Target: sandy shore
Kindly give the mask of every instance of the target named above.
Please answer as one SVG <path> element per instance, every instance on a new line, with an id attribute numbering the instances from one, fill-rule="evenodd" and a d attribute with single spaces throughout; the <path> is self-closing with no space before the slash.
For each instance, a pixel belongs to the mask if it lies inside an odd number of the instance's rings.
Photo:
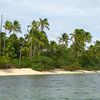
<path id="1" fill-rule="evenodd" d="M 0 76 L 4 76 L 15 75 L 39 75 L 52 74 L 83 74 L 96 73 L 100 73 L 100 71 L 88 71 L 84 70 L 72 71 L 56 70 L 48 71 L 39 72 L 41 71 L 35 71 L 29 68 L 24 68 L 20 69 L 0 69 Z"/>

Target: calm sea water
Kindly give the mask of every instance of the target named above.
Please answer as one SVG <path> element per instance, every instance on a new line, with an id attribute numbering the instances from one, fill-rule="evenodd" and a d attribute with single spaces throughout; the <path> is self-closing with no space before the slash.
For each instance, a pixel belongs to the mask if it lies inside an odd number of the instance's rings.
<path id="1" fill-rule="evenodd" d="M 100 74 L 80 74 L 76 75 L 45 75 L 39 76 L 41 75 L 33 76 L 14 76 L 0 77 L 0 100 L 100 100 Z"/>

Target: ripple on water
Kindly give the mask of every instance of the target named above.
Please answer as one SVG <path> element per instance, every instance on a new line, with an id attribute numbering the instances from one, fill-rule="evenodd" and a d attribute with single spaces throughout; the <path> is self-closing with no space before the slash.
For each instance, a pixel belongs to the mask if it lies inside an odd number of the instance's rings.
<path id="1" fill-rule="evenodd" d="M 100 74 L 88 74 L 83 75 L 45 75 L 39 76 L 41 75 L 35 76 L 16 76 L 0 77 L 0 100 L 100 100 Z"/>

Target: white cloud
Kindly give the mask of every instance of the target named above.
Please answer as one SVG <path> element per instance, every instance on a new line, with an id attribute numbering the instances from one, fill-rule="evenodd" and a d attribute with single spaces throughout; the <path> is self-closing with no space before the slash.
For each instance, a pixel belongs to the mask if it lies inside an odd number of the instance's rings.
<path id="1" fill-rule="evenodd" d="M 100 22 L 99 24 L 100 18 L 100 0 L 0 0 L 0 13 L 4 14 L 6 20 L 7 19 L 12 19 L 10 20 L 18 19 L 22 24 L 25 33 L 25 29 L 28 23 L 29 24 L 33 19 L 37 19 L 41 17 L 43 18 L 46 17 L 49 19 L 51 27 L 51 31 L 49 32 L 48 33 L 49 38 L 54 38 L 54 39 L 60 35 L 60 33 L 65 32 L 65 31 L 69 33 L 73 31 L 74 28 L 85 28 L 85 29 L 90 31 L 94 36 L 94 39 L 99 39 L 100 37 L 99 33 L 100 29 L 99 31 Z"/>

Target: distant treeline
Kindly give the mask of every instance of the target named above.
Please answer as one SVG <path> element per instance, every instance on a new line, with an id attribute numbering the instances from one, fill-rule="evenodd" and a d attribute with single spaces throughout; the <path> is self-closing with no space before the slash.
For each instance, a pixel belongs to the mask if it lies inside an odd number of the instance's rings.
<path id="1" fill-rule="evenodd" d="M 5 31 L 4 32 L 0 32 L 0 68 L 23 68 L 31 68 L 35 70 L 50 70 L 52 69 L 59 68 L 67 70 L 77 70 L 81 69 L 92 70 L 99 70 L 100 68 L 100 41 L 98 40 L 95 41 L 95 43 L 87 47 L 86 46 L 87 42 L 88 44 L 92 42 L 92 38 L 91 34 L 83 29 L 75 29 L 73 33 L 67 34 L 66 32 L 61 34 L 61 35 L 62 36 L 58 37 L 58 41 L 49 41 L 46 33 L 47 29 L 48 31 L 50 30 L 49 25 L 49 23 L 47 19 L 41 19 L 41 18 L 38 20 L 33 20 L 31 24 L 27 26 L 27 34 L 24 35 L 24 37 L 17 37 L 17 33 L 21 33 L 21 27 L 20 23 L 16 20 L 12 21 L 7 20 L 3 26 L 3 27 Z M 9 36 L 7 35 L 8 33 L 9 35 Z M 50 33 L 53 34 L 55 33 Z"/>

